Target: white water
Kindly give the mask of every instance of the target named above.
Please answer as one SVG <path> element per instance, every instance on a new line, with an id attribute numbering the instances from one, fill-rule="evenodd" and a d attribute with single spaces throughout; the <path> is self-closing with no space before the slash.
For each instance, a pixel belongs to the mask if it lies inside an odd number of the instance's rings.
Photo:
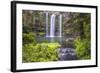
<path id="1" fill-rule="evenodd" d="M 53 14 L 51 15 L 50 24 L 50 37 L 55 37 L 55 14 Z"/>
<path id="2" fill-rule="evenodd" d="M 58 19 L 59 23 L 58 22 L 59 26 L 59 32 L 58 30 L 59 34 L 56 36 L 55 36 L 55 32 L 56 34 L 55 29 L 56 24 L 55 21 L 56 15 L 54 14 L 53 13 L 50 17 L 50 28 L 48 28 L 48 13 L 46 13 L 46 37 L 50 37 L 51 38 L 52 37 L 62 37 L 62 15 L 59 15 L 59 21 Z M 50 29 L 50 34 L 49 32 Z"/>

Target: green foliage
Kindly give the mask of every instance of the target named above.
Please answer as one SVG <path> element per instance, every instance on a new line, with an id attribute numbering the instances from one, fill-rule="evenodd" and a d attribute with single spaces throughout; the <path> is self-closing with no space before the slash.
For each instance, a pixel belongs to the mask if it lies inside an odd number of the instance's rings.
<path id="1" fill-rule="evenodd" d="M 23 33 L 23 45 L 26 44 L 27 44 L 31 43 L 36 44 L 35 34 L 31 32 L 29 33 Z"/>
<path id="2" fill-rule="evenodd" d="M 84 14 L 80 14 L 79 16 L 79 20 L 78 24 L 80 27 L 79 32 L 80 30 L 80 38 L 77 38 L 74 42 L 74 43 L 76 50 L 77 57 L 80 59 L 90 59 L 91 57 L 91 51 L 90 53 L 91 49 L 91 46 L 90 48 L 91 44 L 90 41 L 91 43 L 91 37 L 90 24 L 90 14 L 86 14 L 88 13 Z"/>
<path id="3" fill-rule="evenodd" d="M 58 60 L 58 52 L 57 51 L 58 47 L 59 47 L 61 46 L 57 43 L 52 43 L 46 42 L 42 43 L 44 42 L 39 43 L 39 41 L 37 44 L 36 35 L 32 32 L 28 33 L 23 33 L 23 51 L 22 49 L 23 62 L 43 62 L 50 61 L 54 61 Z"/>
<path id="4" fill-rule="evenodd" d="M 91 24 L 86 24 L 86 22 L 82 23 L 85 25 L 83 25 L 84 29 L 84 37 L 90 40 L 91 38 L 90 25 Z"/>
<path id="5" fill-rule="evenodd" d="M 75 41 L 76 51 L 77 57 L 80 59 L 90 59 L 90 42 L 86 39 L 80 40 L 82 39 L 76 39 Z"/>
<path id="6" fill-rule="evenodd" d="M 23 47 L 23 62 L 42 62 L 53 61 L 57 61 L 58 59 L 58 55 L 57 48 L 61 46 L 57 43 L 39 43 L 35 45 L 31 44 L 25 44 Z"/>

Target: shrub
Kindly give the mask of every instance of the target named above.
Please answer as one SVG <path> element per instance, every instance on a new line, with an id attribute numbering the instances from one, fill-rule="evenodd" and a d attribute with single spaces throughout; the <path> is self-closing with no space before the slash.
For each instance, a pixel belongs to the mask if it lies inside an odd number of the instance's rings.
<path id="1" fill-rule="evenodd" d="M 86 39 L 76 39 L 74 42 L 75 44 L 77 57 L 80 59 L 90 59 L 90 41 L 89 41 Z"/>
<path id="2" fill-rule="evenodd" d="M 58 59 L 58 52 L 57 51 L 58 47 L 59 47 L 61 46 L 57 43 L 39 43 L 35 45 L 31 44 L 28 44 L 24 45 L 23 50 L 23 62 L 42 62 L 53 61 L 57 61 Z"/>
<path id="3" fill-rule="evenodd" d="M 36 40 L 35 37 L 36 37 L 34 33 L 32 32 L 28 33 L 23 33 L 23 45 L 26 44 L 32 43 L 36 44 Z"/>

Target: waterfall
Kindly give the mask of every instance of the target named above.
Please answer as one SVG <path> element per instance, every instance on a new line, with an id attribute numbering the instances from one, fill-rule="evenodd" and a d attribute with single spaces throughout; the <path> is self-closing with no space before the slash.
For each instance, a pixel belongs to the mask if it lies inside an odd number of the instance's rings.
<path id="1" fill-rule="evenodd" d="M 62 15 L 59 15 L 59 37 L 62 37 Z"/>
<path id="2" fill-rule="evenodd" d="M 55 37 L 55 14 L 52 14 L 50 20 L 50 37 Z"/>
<path id="3" fill-rule="evenodd" d="M 60 33 L 56 36 L 55 35 L 56 31 L 55 28 L 56 24 L 55 21 L 56 15 L 54 14 L 53 13 L 50 17 L 50 28 L 49 25 L 48 21 L 49 15 L 48 17 L 48 12 L 46 12 L 46 37 L 51 37 L 49 38 L 53 37 L 62 37 L 62 15 L 57 16 L 59 17 L 58 21 L 59 23 L 58 24 L 58 28 L 56 29 L 59 29 L 58 33 Z M 49 32 L 49 30 L 50 30 L 50 31 Z"/>

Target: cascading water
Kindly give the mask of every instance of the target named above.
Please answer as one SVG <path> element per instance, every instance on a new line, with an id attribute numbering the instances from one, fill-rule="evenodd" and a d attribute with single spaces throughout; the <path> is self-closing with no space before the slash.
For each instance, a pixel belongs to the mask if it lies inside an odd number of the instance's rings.
<path id="1" fill-rule="evenodd" d="M 58 37 L 62 37 L 62 15 L 59 15 L 59 19 L 58 23 L 59 21 L 58 26 L 59 31 L 57 32 L 60 34 L 56 35 L 55 36 L 56 32 L 56 28 L 55 30 L 56 22 L 55 24 L 56 15 L 54 14 L 53 13 L 50 17 L 50 28 L 49 26 L 48 19 L 49 15 L 48 17 L 48 11 L 46 14 L 46 37 L 51 37 L 49 38 Z M 50 30 L 50 31 L 49 32 L 49 30 Z"/>
<path id="2" fill-rule="evenodd" d="M 55 37 L 55 14 L 53 14 L 51 15 L 50 26 L 50 37 Z"/>

